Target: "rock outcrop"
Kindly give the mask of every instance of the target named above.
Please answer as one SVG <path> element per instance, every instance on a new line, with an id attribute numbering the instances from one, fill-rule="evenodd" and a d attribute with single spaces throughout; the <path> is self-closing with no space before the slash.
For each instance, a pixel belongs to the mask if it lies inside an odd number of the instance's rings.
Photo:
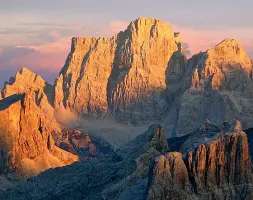
<path id="1" fill-rule="evenodd" d="M 67 128 L 63 128 L 62 133 L 62 138 L 57 140 L 58 146 L 63 149 L 76 155 L 78 155 L 80 160 L 97 159 L 111 159 L 115 156 L 115 152 L 110 144 L 100 138 L 94 137 L 95 136 L 90 136 L 86 133 L 84 133 L 78 130 L 75 130 Z"/>
<path id="2" fill-rule="evenodd" d="M 185 141 L 181 148 L 181 153 L 170 152 L 157 158 L 153 169 L 148 196 L 148 199 L 251 199 L 252 197 L 253 182 L 252 165 L 249 152 L 247 136 L 242 130 L 240 122 L 236 121 L 233 126 L 225 123 L 220 127 L 211 123 L 207 123 L 200 129 L 191 135 Z M 185 146 L 191 147 L 186 149 Z"/>
<path id="3" fill-rule="evenodd" d="M 115 153 L 111 145 L 100 138 L 94 137 L 80 131 L 65 127 L 58 121 L 59 116 L 64 114 L 56 111 L 53 105 L 53 87 L 47 83 L 39 76 L 35 74 L 26 68 L 22 68 L 21 72 L 16 72 L 16 76 L 11 78 L 9 82 L 6 82 L 2 94 L 3 98 L 0 102 L 0 174 L 5 175 L 11 173 L 18 175 L 22 178 L 25 178 L 36 175 L 50 168 L 60 167 L 68 165 L 79 160 L 83 161 L 91 158 L 101 160 L 112 159 Z"/>
<path id="4" fill-rule="evenodd" d="M 2 100 L 0 104 L 8 107 L 1 107 L 0 116 L 0 125 L 1 143 L 0 147 L 1 151 L 1 172 L 6 173 L 15 172 L 24 177 L 35 175 L 47 169 L 70 164 L 78 160 L 78 157 L 59 148 L 54 145 L 54 141 L 52 137 L 53 131 L 57 132 L 54 126 L 49 125 L 50 121 L 45 119 L 47 117 L 44 114 L 35 102 L 36 94 L 31 92 L 25 94 L 13 95 Z"/>

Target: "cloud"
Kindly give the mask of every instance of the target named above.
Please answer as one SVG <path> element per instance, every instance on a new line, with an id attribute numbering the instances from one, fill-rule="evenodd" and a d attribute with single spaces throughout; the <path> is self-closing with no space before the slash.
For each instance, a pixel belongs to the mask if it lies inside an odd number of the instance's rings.
<path id="1" fill-rule="evenodd" d="M 15 75 L 15 72 L 20 70 L 23 65 L 27 67 L 44 78 L 50 83 L 53 83 L 55 78 L 59 72 L 59 70 L 63 65 L 69 51 L 59 51 L 59 48 L 55 49 L 55 51 L 49 52 L 40 51 L 39 49 L 35 49 L 31 47 L 22 47 L 16 46 L 18 47 L 8 47 L 2 48 L 2 52 L 0 55 L 0 85 L 7 81 L 11 76 Z"/>
<path id="2" fill-rule="evenodd" d="M 89 29 L 88 27 L 89 32 L 89 36 L 104 37 L 111 37 L 116 34 L 120 32 L 120 31 L 124 31 L 127 27 L 129 23 L 130 22 L 125 21 L 121 21 L 115 20 L 117 21 L 112 21 L 101 26 L 102 25 L 90 25 Z"/>
<path id="3" fill-rule="evenodd" d="M 5 47 L 7 48 L 2 48 L 1 51 L 0 57 L 0 61 L 3 62 L 7 61 L 15 57 L 16 58 L 21 58 L 19 57 L 27 56 L 35 52 L 35 50 L 31 48 L 30 49 L 26 48 L 18 47 Z"/>
<path id="4" fill-rule="evenodd" d="M 188 43 L 184 42 L 183 41 L 182 45 L 184 49 L 184 54 L 185 52 L 186 57 L 189 57 L 191 54 L 190 48 Z"/>
<path id="5" fill-rule="evenodd" d="M 5 34 L 0 34 L 0 40 L 7 42 L 0 48 L 0 73 L 2 72 L 6 74 L 0 78 L 6 78 L 0 82 L 3 82 L 13 75 L 14 72 L 19 70 L 24 65 L 33 71 L 40 74 L 48 81 L 52 83 L 62 67 L 64 66 L 64 63 L 70 50 L 71 42 L 71 38 L 74 36 L 85 36 L 90 37 L 94 35 L 104 37 L 110 37 L 113 35 L 126 28 L 128 23 L 124 21 L 113 21 L 102 26 L 88 24 L 84 25 L 60 25 L 44 23 L 36 23 L 31 26 L 31 23 L 22 24 L 22 27 L 13 28 L 6 29 Z"/>
<path id="6" fill-rule="evenodd" d="M 121 31 L 124 31 L 127 27 L 129 23 L 130 22 L 124 21 L 112 21 L 111 23 L 110 21 L 109 27 L 105 29 L 105 33 L 108 33 L 109 35 L 116 34 Z"/>

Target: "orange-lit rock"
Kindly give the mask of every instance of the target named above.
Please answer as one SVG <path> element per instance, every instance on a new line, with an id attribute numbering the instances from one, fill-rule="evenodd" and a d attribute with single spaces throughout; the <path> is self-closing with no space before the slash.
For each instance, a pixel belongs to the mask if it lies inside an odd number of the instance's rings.
<path id="1" fill-rule="evenodd" d="M 159 20 L 148 18 L 141 18 L 131 22 L 125 31 L 120 33 L 109 39 L 103 38 L 73 38 L 71 51 L 58 79 L 56 83 L 55 94 L 55 103 L 56 107 L 63 105 L 76 113 L 83 115 L 91 115 L 92 112 L 96 116 L 103 116 L 108 113 L 112 115 L 114 119 L 126 123 L 140 123 L 157 119 L 161 119 L 165 116 L 168 107 L 165 96 L 166 83 L 165 78 L 165 74 L 170 58 L 178 49 L 180 42 L 180 38 L 178 34 L 174 34 L 172 27 Z"/>
<path id="2" fill-rule="evenodd" d="M 36 95 L 34 92 L 30 92 L 22 95 L 13 95 L 5 99 L 0 102 L 1 107 L 0 114 L 0 133 L 1 137 L 0 141 L 1 143 L 0 147 L 1 151 L 1 168 L 2 172 L 15 172 L 25 177 L 36 175 L 45 170 L 56 167 L 68 165 L 78 160 L 78 157 L 55 146 L 52 134 L 56 134 L 60 127 L 55 121 L 51 122 L 35 102 Z"/>

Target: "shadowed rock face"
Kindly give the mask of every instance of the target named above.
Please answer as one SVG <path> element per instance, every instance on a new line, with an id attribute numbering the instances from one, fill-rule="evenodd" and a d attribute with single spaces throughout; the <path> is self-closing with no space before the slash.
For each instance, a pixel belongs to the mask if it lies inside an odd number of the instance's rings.
<path id="1" fill-rule="evenodd" d="M 251 158 L 252 161 L 253 159 L 253 128 L 252 128 L 245 130 L 246 135 L 247 134 L 249 146 L 249 151 Z"/>
<path id="2" fill-rule="evenodd" d="M 108 158 L 106 159 L 113 158 L 115 154 L 115 153 L 112 146 L 108 143 L 99 138 L 91 136 L 78 130 L 75 130 L 67 128 L 63 128 L 62 133 L 62 138 L 59 140 L 57 142 L 60 147 L 61 148 L 76 155 L 78 155 L 80 160 L 95 159 L 103 159 Z"/>
<path id="3" fill-rule="evenodd" d="M 183 199 L 187 200 L 194 199 L 252 199 L 252 166 L 249 154 L 247 136 L 241 129 L 241 124 L 237 121 L 233 124 L 226 123 L 220 126 L 207 122 L 197 131 L 183 138 L 184 142 L 180 139 L 180 143 L 186 143 L 192 137 L 203 139 L 199 135 L 212 136 L 212 140 L 203 142 L 193 149 L 186 152 L 169 152 L 170 140 L 166 140 L 161 126 L 157 125 L 151 126 L 148 131 L 142 134 L 125 146 L 117 151 L 118 155 L 114 161 L 106 162 L 89 161 L 85 163 L 77 163 L 67 167 L 50 170 L 45 172 L 37 177 L 32 178 L 26 183 L 4 193 L 0 193 L 0 197 L 6 199 L 24 199 L 29 198 L 38 199 L 55 199 L 59 198 L 64 199 L 94 199 L 113 200 L 120 199 L 124 200 L 137 199 L 156 199 Z"/>
<path id="4" fill-rule="evenodd" d="M 250 159 L 247 136 L 241 129 L 241 125 L 239 122 L 235 122 L 235 124 L 229 127 L 226 131 L 224 126 L 220 127 L 210 123 L 206 123 L 202 128 L 191 135 L 185 140 L 184 144 L 190 144 L 189 140 L 193 143 L 198 144 L 198 142 L 202 143 L 195 148 L 185 151 L 185 147 L 181 153 L 170 152 L 157 158 L 153 168 L 151 181 L 148 195 L 148 199 L 192 199 L 196 198 L 205 199 L 252 199 L 252 185 L 253 181 L 252 176 L 252 164 Z M 212 136 L 212 139 L 206 140 L 202 140 L 203 135 L 206 139 L 207 135 Z M 184 145 L 182 143 L 181 149 Z M 198 137 L 199 141 L 196 141 Z"/>
<path id="5" fill-rule="evenodd" d="M 29 179 L 26 184 L 22 184 L 13 190 L 9 190 L 4 193 L 0 193 L 0 198 L 8 200 L 9 199 L 18 199 L 20 200 L 28 198 L 37 199 L 56 199 L 60 198 L 64 200 L 76 199 L 74 200 L 89 199 L 111 199 L 124 198 L 125 194 L 133 199 L 143 199 L 146 190 L 148 173 L 149 173 L 149 166 L 154 158 L 160 154 L 158 150 L 166 151 L 168 147 L 166 139 L 164 139 L 163 129 L 158 125 L 150 127 L 148 131 L 140 135 L 137 139 L 132 141 L 126 146 L 118 150 L 118 157 L 115 158 L 116 160 L 108 162 L 107 161 L 103 162 L 94 160 L 89 160 L 86 162 L 79 162 L 63 168 L 51 169 L 35 177 Z"/>

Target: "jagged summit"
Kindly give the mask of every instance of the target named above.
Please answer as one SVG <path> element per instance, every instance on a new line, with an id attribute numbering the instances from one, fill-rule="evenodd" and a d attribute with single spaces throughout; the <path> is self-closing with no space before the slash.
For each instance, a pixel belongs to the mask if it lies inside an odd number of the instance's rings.
<path id="1" fill-rule="evenodd" d="M 238 62 L 242 62 L 242 61 L 246 64 L 253 62 L 251 60 L 244 49 L 243 46 L 234 39 L 226 39 L 224 40 L 213 48 L 208 50 L 207 52 L 209 56 L 221 56 L 227 58 L 225 59 L 230 59 L 234 60 Z"/>
<path id="2" fill-rule="evenodd" d="M 251 103 L 251 98 L 253 97 L 252 82 L 252 75 L 253 63 L 240 43 L 233 39 L 225 39 L 219 44 L 203 53 L 199 53 L 187 61 L 187 67 L 188 71 L 185 73 L 190 75 L 188 80 L 191 84 L 190 89 L 182 95 L 180 109 L 179 120 L 177 124 L 178 129 L 178 133 L 185 132 L 190 132 L 201 125 L 202 122 L 207 118 L 216 123 L 217 123 L 221 120 L 232 122 L 234 118 L 238 119 L 241 121 L 244 128 L 253 126 L 253 122 L 249 116 L 252 115 Z M 196 105 L 197 109 L 193 109 Z"/>
<path id="3" fill-rule="evenodd" d="M 20 74 L 36 74 L 33 72 L 25 66 L 23 66 L 20 71 Z"/>
<path id="4" fill-rule="evenodd" d="M 241 46 L 243 45 L 239 44 L 237 40 L 232 38 L 227 38 L 223 40 L 220 42 L 220 43 L 215 46 L 216 47 L 221 46 L 225 46 L 225 45 L 229 46 L 233 45 L 232 46 L 240 45 Z"/>
<path id="5" fill-rule="evenodd" d="M 148 33 L 151 29 L 151 31 L 156 29 L 158 31 L 162 34 L 163 31 L 163 34 L 169 34 L 173 33 L 174 34 L 172 26 L 169 25 L 162 21 L 158 19 L 152 18 L 142 17 L 144 18 L 139 18 L 131 22 L 130 23 L 127 29 L 127 30 L 134 31 L 137 33 L 139 32 L 140 34 L 143 33 Z"/>

